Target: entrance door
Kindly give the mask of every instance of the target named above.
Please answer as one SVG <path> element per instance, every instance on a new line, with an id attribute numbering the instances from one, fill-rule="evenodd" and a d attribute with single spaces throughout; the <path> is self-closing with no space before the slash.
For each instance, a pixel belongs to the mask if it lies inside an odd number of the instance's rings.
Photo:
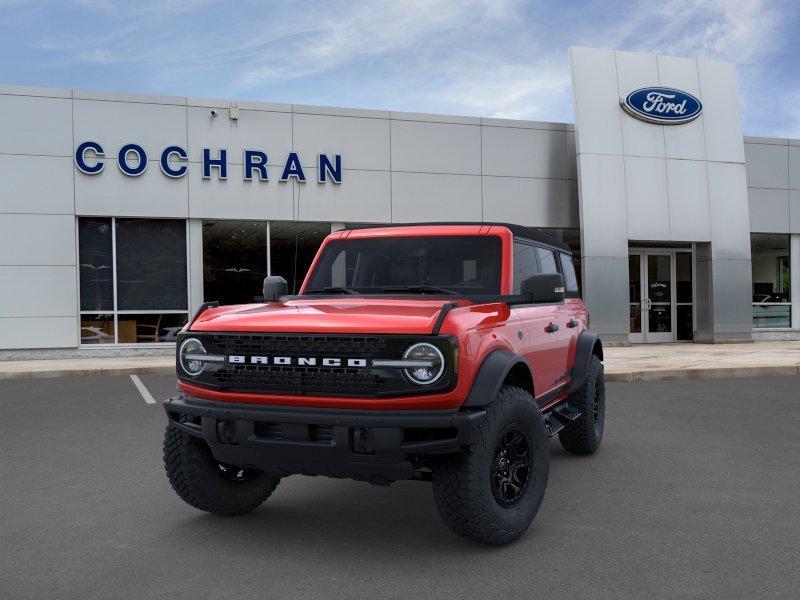
<path id="1" fill-rule="evenodd" d="M 691 340 L 693 332 L 692 256 L 691 251 L 632 249 L 629 258 L 629 267 L 630 289 L 629 293 L 630 327 L 630 342 L 635 343 L 668 342 Z"/>

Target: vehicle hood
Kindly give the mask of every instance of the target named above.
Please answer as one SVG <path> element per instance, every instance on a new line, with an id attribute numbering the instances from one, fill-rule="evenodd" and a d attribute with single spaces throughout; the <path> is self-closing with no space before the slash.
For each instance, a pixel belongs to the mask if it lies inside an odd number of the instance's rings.
<path id="1" fill-rule="evenodd" d="M 314 299 L 219 307 L 206 310 L 189 328 L 193 331 L 224 332 L 345 333 L 426 334 L 431 334 L 443 305 L 452 301 L 439 298 L 427 299 L 356 298 L 352 299 Z M 461 304 L 469 304 L 462 300 Z"/>

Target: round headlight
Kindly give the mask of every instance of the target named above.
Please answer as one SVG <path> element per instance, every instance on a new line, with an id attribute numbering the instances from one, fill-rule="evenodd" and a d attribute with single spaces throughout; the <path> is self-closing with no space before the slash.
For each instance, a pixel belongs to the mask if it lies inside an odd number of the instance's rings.
<path id="1" fill-rule="evenodd" d="M 445 362 L 443 354 L 437 347 L 432 344 L 423 342 L 412 345 L 406 351 L 403 356 L 404 360 L 420 362 L 420 366 L 413 366 L 404 369 L 404 373 L 409 380 L 418 385 L 429 385 L 439 380 L 444 372 L 445 366 Z"/>
<path id="2" fill-rule="evenodd" d="M 199 375 L 203 370 L 207 361 L 197 359 L 197 355 L 205 355 L 206 351 L 201 342 L 195 338 L 188 338 L 182 342 L 179 351 L 179 362 L 184 372 L 188 375 L 193 377 Z"/>

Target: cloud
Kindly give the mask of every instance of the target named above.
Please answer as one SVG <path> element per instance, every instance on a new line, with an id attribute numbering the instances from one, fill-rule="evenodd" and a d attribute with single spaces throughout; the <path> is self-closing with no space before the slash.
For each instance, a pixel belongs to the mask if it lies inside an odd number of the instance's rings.
<path id="1" fill-rule="evenodd" d="M 760 89 L 772 89 L 776 97 L 792 98 L 791 77 L 769 71 L 776 57 L 787 57 L 786 43 L 795 33 L 798 8 L 794 3 L 759 0 L 672 0 L 668 3 L 645 0 L 589 0 L 555 3 L 538 0 L 371 0 L 286 2 L 249 0 L 228 4 L 207 0 L 116 2 L 109 0 L 76 0 L 51 4 L 31 3 L 5 14 L 24 15 L 31 22 L 23 35 L 18 24 L 4 30 L 6 56 L 42 57 L 42 72 L 93 73 L 97 79 L 120 90 L 256 99 L 545 120 L 569 121 L 573 119 L 567 46 L 579 45 L 736 61 L 739 67 L 745 109 L 763 103 Z M 765 131 L 780 119 L 796 119 L 786 113 L 765 116 L 746 110 L 745 122 Z M 82 86 L 80 78 L 67 85 Z"/>

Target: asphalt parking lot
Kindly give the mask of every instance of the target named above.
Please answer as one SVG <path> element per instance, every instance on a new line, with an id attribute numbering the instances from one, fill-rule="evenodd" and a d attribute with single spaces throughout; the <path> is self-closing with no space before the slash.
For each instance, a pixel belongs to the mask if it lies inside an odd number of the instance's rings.
<path id="1" fill-rule="evenodd" d="M 544 504 L 530 531 L 517 543 L 505 548 L 485 547 L 453 536 L 438 519 L 429 484 L 402 481 L 386 489 L 352 481 L 294 477 L 282 481 L 274 496 L 252 514 L 234 519 L 209 516 L 182 503 L 168 485 L 161 464 L 161 440 L 165 418 L 160 404 L 148 404 L 128 376 L 87 378 L 0 381 L 2 460 L 0 464 L 0 597 L 11 598 L 368 598 L 798 598 L 800 586 L 800 377 L 781 378 L 609 384 L 605 442 L 599 454 L 585 459 L 567 455 L 555 439 L 551 444 L 551 476 Z M 175 389 L 172 376 L 141 376 L 146 389 L 159 400 Z"/>

